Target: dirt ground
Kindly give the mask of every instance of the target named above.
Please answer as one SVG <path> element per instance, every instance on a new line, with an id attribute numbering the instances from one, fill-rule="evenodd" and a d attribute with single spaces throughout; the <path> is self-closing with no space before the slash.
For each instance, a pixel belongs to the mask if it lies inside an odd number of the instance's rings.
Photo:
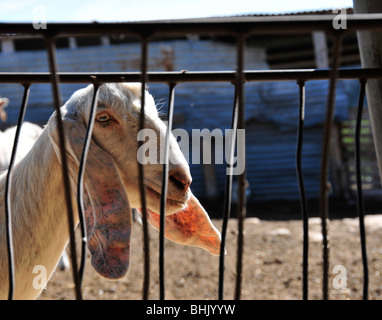
<path id="1" fill-rule="evenodd" d="M 245 221 L 243 274 L 241 299 L 249 300 L 302 299 L 302 221 L 297 219 L 283 220 L 267 220 L 249 216 Z M 219 259 L 198 248 L 181 246 L 166 240 L 165 249 L 165 278 L 166 299 L 185 300 L 214 300 L 218 298 Z M 362 299 L 363 275 L 358 224 L 358 218 L 330 219 L 329 226 L 330 248 L 330 263 L 329 298 L 334 300 L 343 299 Z M 92 268 L 88 259 L 83 286 L 83 298 L 87 300 L 99 299 L 104 300 L 120 299 L 137 300 L 142 299 L 143 272 L 142 226 L 134 222 L 133 228 L 131 265 L 127 277 L 118 281 L 109 281 L 98 276 Z M 375 214 L 366 216 L 367 243 L 369 270 L 369 299 L 382 299 L 382 215 Z M 320 218 L 309 218 L 309 299 L 322 299 L 322 244 Z M 233 299 L 235 288 L 237 233 L 237 219 L 230 219 L 228 227 L 225 263 L 225 299 Z M 57 270 L 52 277 L 39 299 L 43 300 L 54 299 L 74 299 L 72 273 Z M 158 233 L 150 227 L 151 272 L 150 277 L 150 299 L 159 299 L 158 256 Z M 213 219 L 215 226 L 221 231 L 221 220 Z M 344 282 L 338 282 L 342 274 Z"/>

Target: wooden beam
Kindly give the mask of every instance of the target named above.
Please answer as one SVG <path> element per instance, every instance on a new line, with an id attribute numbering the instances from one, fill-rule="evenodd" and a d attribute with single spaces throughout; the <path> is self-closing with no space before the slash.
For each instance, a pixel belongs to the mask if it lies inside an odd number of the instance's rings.
<path id="1" fill-rule="evenodd" d="M 316 65 L 317 68 L 324 69 L 329 67 L 329 58 L 328 51 L 327 38 L 325 32 L 321 31 L 316 31 L 312 33 L 312 35 Z"/>
<path id="2" fill-rule="evenodd" d="M 1 52 L 4 53 L 13 53 L 15 51 L 15 47 L 13 39 L 3 39 L 1 42 Z"/>
<path id="3" fill-rule="evenodd" d="M 382 181 L 382 80 L 368 79 L 366 86 L 366 93 L 369 109 L 371 123 L 373 134 L 380 177 Z M 378 68 L 382 67 L 382 31 L 358 31 L 357 36 L 360 49 L 361 62 L 363 68 Z M 382 1 L 378 0 L 353 0 L 355 13 L 382 13 Z"/>

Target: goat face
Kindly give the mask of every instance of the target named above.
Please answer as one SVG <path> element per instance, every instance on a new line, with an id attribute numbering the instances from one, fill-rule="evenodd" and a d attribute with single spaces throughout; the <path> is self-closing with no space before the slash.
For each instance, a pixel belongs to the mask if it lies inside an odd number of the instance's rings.
<path id="1" fill-rule="evenodd" d="M 143 141 L 143 146 L 139 150 L 137 139 L 139 135 L 141 107 L 141 84 L 106 84 L 100 87 L 99 100 L 94 129 L 94 140 L 112 156 L 118 167 L 131 206 L 137 208 L 141 206 L 138 162 L 139 154 L 138 150 L 142 153 L 145 149 L 149 153 L 154 153 L 149 155 L 150 161 L 144 161 L 144 181 L 147 197 L 147 207 L 155 212 L 160 212 L 160 199 L 163 164 L 162 158 L 167 127 L 160 119 L 152 96 L 146 90 L 145 99 L 145 128 L 140 134 L 149 133 L 147 141 Z M 191 177 L 188 165 L 174 137 L 170 135 L 169 178 L 166 206 L 166 214 L 172 214 L 184 208 L 190 197 L 189 187 L 191 183 Z"/>
<path id="2" fill-rule="evenodd" d="M 141 208 L 138 156 L 139 151 L 137 139 L 139 135 L 141 108 L 141 84 L 103 84 L 99 88 L 94 127 L 86 165 L 84 185 L 85 209 L 89 247 L 92 254 L 92 264 L 96 271 L 105 277 L 115 279 L 125 275 L 129 265 L 131 220 L 130 207 Z M 215 254 L 219 251 L 220 236 L 209 219 L 207 214 L 190 191 L 191 177 L 188 165 L 174 137 L 170 135 L 170 141 L 168 191 L 166 203 L 166 214 L 167 238 L 179 243 L 199 246 Z M 157 150 L 156 161 L 150 161 L 144 165 L 146 199 L 148 212 L 148 221 L 157 229 L 159 219 L 163 165 L 161 163 L 160 150 L 164 148 L 167 127 L 160 119 L 152 96 L 145 90 L 145 128 L 155 135 L 145 143 L 152 146 L 151 150 Z M 77 180 L 77 173 L 93 97 L 93 86 L 89 86 L 74 93 L 62 109 L 62 118 L 67 136 L 67 158 L 73 185 Z M 56 153 L 60 159 L 59 146 L 54 114 L 48 124 L 49 131 Z"/>

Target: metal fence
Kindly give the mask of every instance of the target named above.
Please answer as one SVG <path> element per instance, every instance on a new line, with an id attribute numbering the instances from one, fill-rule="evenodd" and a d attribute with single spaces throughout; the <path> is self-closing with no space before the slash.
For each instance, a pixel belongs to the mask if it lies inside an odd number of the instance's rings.
<path id="1" fill-rule="evenodd" d="M 17 83 L 24 86 L 24 95 L 18 121 L 14 147 L 7 177 L 5 197 L 9 278 L 9 299 L 12 299 L 15 284 L 10 203 L 10 194 L 12 169 L 21 126 L 27 106 L 30 89 L 37 83 L 50 83 L 57 115 L 63 174 L 70 232 L 70 247 L 76 298 L 82 299 L 81 285 L 86 257 L 86 239 L 81 186 L 97 103 L 97 89 L 105 82 L 142 82 L 142 88 L 140 128 L 144 129 L 145 83 L 150 82 L 167 83 L 169 87 L 168 134 L 171 130 L 176 84 L 187 82 L 231 82 L 235 88 L 235 93 L 232 117 L 232 130 L 245 129 L 244 115 L 245 111 L 244 93 L 246 81 L 281 81 L 292 80 L 296 81 L 300 92 L 299 114 L 296 155 L 296 168 L 300 191 L 303 232 L 303 254 L 302 281 L 303 299 L 308 299 L 308 213 L 301 162 L 303 141 L 305 102 L 305 82 L 313 80 L 329 80 L 329 92 L 327 100 L 321 163 L 320 188 L 320 213 L 322 225 L 323 247 L 323 277 L 322 282 L 323 298 L 328 300 L 328 270 L 329 266 L 327 225 L 328 213 L 328 169 L 329 149 L 334 108 L 336 81 L 340 79 L 359 79 L 361 84 L 355 140 L 356 146 L 358 201 L 362 258 L 364 273 L 364 300 L 368 295 L 368 273 L 361 178 L 360 149 L 360 128 L 366 81 L 371 78 L 382 78 L 382 69 L 340 69 L 341 38 L 348 31 L 382 29 L 382 14 L 347 16 L 347 29 L 333 28 L 333 16 L 253 17 L 126 23 L 93 23 L 48 24 L 47 29 L 34 29 L 32 24 L 0 23 L 0 35 L 4 37 L 41 37 L 45 39 L 50 71 L 46 73 L 0 73 L 0 83 Z M 236 37 L 236 70 L 228 71 L 204 72 L 181 71 L 177 72 L 148 72 L 148 47 L 151 39 L 155 36 L 183 36 L 187 34 L 229 35 Z M 107 73 L 58 73 L 57 66 L 55 39 L 70 36 L 111 35 L 114 34 L 127 34 L 139 37 L 141 44 L 141 72 Z M 326 32 L 333 38 L 334 48 L 330 69 L 320 70 L 311 69 L 287 70 L 269 70 L 265 71 L 245 70 L 244 61 L 246 40 L 249 36 L 269 34 L 308 34 L 317 30 Z M 77 263 L 71 192 L 66 157 L 65 134 L 61 120 L 61 98 L 60 83 L 90 83 L 95 87 L 91 114 L 79 172 L 78 190 L 79 218 L 82 232 L 81 261 Z M 235 299 L 240 299 L 241 291 L 244 237 L 243 232 L 246 213 L 245 192 L 245 171 L 239 178 L 237 215 L 238 223 L 238 236 Z M 149 245 L 147 218 L 143 213 L 144 263 L 144 275 L 142 293 L 142 298 L 147 300 L 150 280 Z M 231 213 L 232 175 L 227 175 L 226 180 L 222 233 L 221 252 L 224 252 L 228 220 Z M 165 299 L 164 246 L 164 206 L 162 205 L 160 215 L 160 299 Z M 220 254 L 219 264 L 219 299 L 224 299 L 224 254 Z M 140 190 L 142 201 L 142 212 L 146 213 L 145 191 L 143 181 L 144 174 L 143 165 L 139 164 Z M 163 179 L 162 192 L 163 205 L 167 188 L 167 179 Z M 235 145 L 231 144 L 230 157 L 234 155 Z M 163 173 L 168 172 L 168 167 L 165 163 Z M 165 149 L 169 148 L 167 139 Z"/>

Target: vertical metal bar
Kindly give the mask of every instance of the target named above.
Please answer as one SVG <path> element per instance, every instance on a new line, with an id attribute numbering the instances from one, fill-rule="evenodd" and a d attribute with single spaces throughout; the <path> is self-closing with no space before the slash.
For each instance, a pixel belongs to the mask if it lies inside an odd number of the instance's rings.
<path id="1" fill-rule="evenodd" d="M 333 53 L 329 84 L 329 89 L 326 112 L 324 127 L 324 132 L 321 163 L 320 182 L 320 197 L 319 203 L 321 222 L 323 241 L 323 299 L 328 300 L 328 289 L 329 267 L 329 246 L 327 232 L 328 208 L 328 191 L 329 187 L 328 178 L 328 167 L 330 150 L 331 136 L 332 123 L 334 115 L 336 86 L 336 81 L 338 77 L 338 68 L 340 64 L 340 58 L 342 39 L 342 34 L 338 32 L 335 34 L 334 41 L 334 49 Z"/>
<path id="2" fill-rule="evenodd" d="M 296 157 L 296 168 L 298 180 L 300 197 L 301 210 L 303 222 L 303 275 L 302 282 L 303 296 L 303 300 L 308 300 L 308 252 L 309 248 L 308 233 L 308 219 L 309 219 L 304 181 L 302 169 L 302 157 L 303 135 L 304 128 L 305 110 L 305 81 L 298 81 L 299 89 L 299 107 L 298 130 L 297 140 Z"/>
<path id="3" fill-rule="evenodd" d="M 168 125 L 166 135 L 166 139 L 164 149 L 163 169 L 162 180 L 161 199 L 160 210 L 159 247 L 159 270 L 160 292 L 160 300 L 165 300 L 165 284 L 164 249 L 164 244 L 165 238 L 164 234 L 165 230 L 165 220 L 166 202 L 168 186 L 169 166 L 169 138 L 172 130 L 173 114 L 174 104 L 175 84 L 171 83 L 169 86 L 169 105 L 167 115 L 167 119 Z"/>
<path id="4" fill-rule="evenodd" d="M 148 299 L 150 280 L 150 264 L 149 241 L 148 227 L 147 216 L 147 210 L 145 193 L 144 174 L 144 169 L 142 163 L 142 161 L 138 161 L 139 171 L 139 183 L 141 200 L 142 210 L 143 241 L 144 245 L 143 247 L 144 251 L 144 271 L 143 294 L 143 301 Z M 142 37 L 141 60 L 141 103 L 140 126 L 140 130 L 143 130 L 145 126 L 145 95 L 147 79 L 147 60 L 148 50 L 147 37 Z M 138 147 L 141 147 L 143 145 L 143 141 L 138 141 Z"/>
<path id="5" fill-rule="evenodd" d="M 87 234 L 85 220 L 85 208 L 83 198 L 83 181 L 87 156 L 89 150 L 94 123 L 97 105 L 98 99 L 99 90 L 99 85 L 93 83 L 93 90 L 94 90 L 90 112 L 89 117 L 87 130 L 85 138 L 84 145 L 80 162 L 78 175 L 77 188 L 77 205 L 78 209 L 80 226 L 81 230 L 81 255 L 79 273 L 80 285 L 82 285 L 85 267 L 86 261 Z"/>
<path id="6" fill-rule="evenodd" d="M 9 165 L 6 179 L 5 192 L 5 207 L 6 229 L 7 250 L 8 260 L 9 283 L 8 296 L 8 300 L 13 300 L 15 285 L 15 278 L 14 261 L 12 224 L 11 201 L 11 197 L 12 171 L 16 156 L 20 133 L 25 114 L 26 109 L 28 101 L 30 90 L 30 84 L 24 84 L 24 91 L 21 105 L 16 130 L 12 152 Z"/>
<path id="7" fill-rule="evenodd" d="M 62 117 L 60 108 L 61 104 L 61 94 L 59 84 L 59 78 L 57 74 L 57 63 L 55 43 L 53 38 L 49 37 L 47 39 L 46 37 L 47 49 L 51 79 L 53 97 L 54 99 L 54 105 L 57 115 L 57 129 L 59 137 L 60 150 L 65 197 L 67 206 L 68 224 L 69 226 L 70 246 L 73 278 L 75 286 L 74 291 L 75 289 L 76 300 L 82 300 L 82 293 L 81 291 L 76 252 L 76 247 L 74 229 L 74 213 L 71 198 L 71 191 L 68 166 L 66 155 L 66 147 L 64 127 L 62 121 Z"/>
<path id="8" fill-rule="evenodd" d="M 238 99 L 237 86 L 235 86 L 234 101 L 232 118 L 231 129 L 232 131 L 230 148 L 229 153 L 229 160 L 227 165 L 227 169 L 224 200 L 223 217 L 221 237 L 221 241 L 219 261 L 219 290 L 218 292 L 219 300 L 223 300 L 224 292 L 224 259 L 226 238 L 227 228 L 230 215 L 231 211 L 232 189 L 232 182 L 233 178 L 232 171 L 234 155 L 236 140 L 236 136 L 238 121 Z"/>
<path id="9" fill-rule="evenodd" d="M 360 238 L 362 255 L 363 269 L 364 282 L 363 283 L 363 300 L 368 300 L 368 263 L 367 259 L 366 238 L 364 218 L 365 212 L 364 207 L 362 186 L 361 167 L 361 148 L 360 144 L 361 128 L 362 117 L 363 107 L 365 96 L 365 92 L 366 80 L 361 78 L 360 83 L 360 92 L 358 104 L 357 116 L 355 132 L 355 152 L 356 170 L 357 192 L 357 208 L 359 219 Z"/>
<path id="10" fill-rule="evenodd" d="M 246 201 L 245 197 L 246 179 L 246 168 L 244 171 L 239 177 L 238 186 L 238 206 L 237 210 L 238 226 L 238 241 L 237 254 L 236 277 L 235 299 L 239 301 L 241 294 L 242 273 L 244 244 L 244 221 L 246 213 Z M 238 109 L 238 129 L 241 129 L 245 130 L 244 97 L 244 61 L 245 39 L 244 34 L 238 35 L 237 52 L 237 87 Z M 246 166 L 245 154 L 238 154 L 237 157 L 244 157 L 245 165 Z"/>

